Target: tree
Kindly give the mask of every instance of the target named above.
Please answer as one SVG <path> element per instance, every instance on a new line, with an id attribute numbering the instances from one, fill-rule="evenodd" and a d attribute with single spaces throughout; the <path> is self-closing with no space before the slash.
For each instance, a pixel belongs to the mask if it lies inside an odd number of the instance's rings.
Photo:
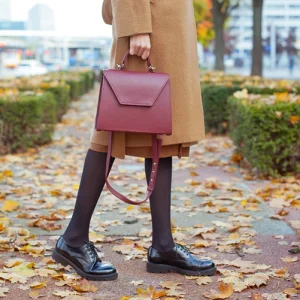
<path id="1" fill-rule="evenodd" d="M 253 10 L 253 40 L 252 61 L 252 69 L 251 74 L 252 76 L 256 75 L 258 76 L 262 76 L 263 70 L 263 56 L 262 35 L 262 16 L 263 4 L 263 0 L 252 0 Z"/>
<path id="2" fill-rule="evenodd" d="M 212 0 L 212 7 L 213 21 L 215 33 L 215 54 L 216 58 L 215 67 L 216 70 L 225 70 L 224 63 L 225 46 L 224 37 L 224 31 L 225 23 L 228 18 L 233 10 L 239 7 L 239 0 Z"/>
<path id="3" fill-rule="evenodd" d="M 207 47 L 214 38 L 215 37 L 212 20 L 212 4 L 211 0 L 194 0 L 194 7 L 196 24 L 197 28 L 197 32 L 198 42 L 199 42 L 205 47 Z"/>

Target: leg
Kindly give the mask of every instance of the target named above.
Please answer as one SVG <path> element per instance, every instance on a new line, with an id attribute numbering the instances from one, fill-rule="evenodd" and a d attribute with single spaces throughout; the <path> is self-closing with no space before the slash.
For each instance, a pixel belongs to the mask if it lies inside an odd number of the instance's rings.
<path id="1" fill-rule="evenodd" d="M 173 239 L 171 229 L 171 193 L 172 171 L 172 157 L 165 158 L 161 158 L 159 161 L 157 177 L 156 184 L 153 192 L 150 198 L 150 202 L 152 221 L 152 244 L 153 248 L 159 251 L 168 251 L 174 248 L 175 245 Z M 151 173 L 152 163 L 152 159 L 147 158 L 145 161 L 145 169 L 148 183 L 150 178 Z"/>
<path id="2" fill-rule="evenodd" d="M 172 237 L 170 217 L 171 195 L 172 167 L 172 157 L 164 158 L 159 161 L 156 186 L 150 199 L 150 203 L 152 219 L 153 236 L 152 245 L 148 250 L 147 261 L 147 271 L 153 273 L 160 273 L 175 272 L 187 275 L 203 276 L 214 275 L 216 272 L 216 267 L 212 260 L 203 260 L 193 256 L 185 247 L 179 244 L 175 244 Z M 150 172 L 151 174 L 152 159 L 146 159 L 145 164 L 146 175 L 149 182 Z"/>
<path id="3" fill-rule="evenodd" d="M 74 211 L 70 222 L 63 236 L 66 242 L 73 247 L 80 247 L 89 240 L 88 236 L 91 217 L 95 208 L 105 183 L 105 170 L 107 153 L 97 152 L 89 149 L 86 157 L 78 193 Z M 110 165 L 110 169 L 112 166 L 115 158 L 111 158 Z"/>

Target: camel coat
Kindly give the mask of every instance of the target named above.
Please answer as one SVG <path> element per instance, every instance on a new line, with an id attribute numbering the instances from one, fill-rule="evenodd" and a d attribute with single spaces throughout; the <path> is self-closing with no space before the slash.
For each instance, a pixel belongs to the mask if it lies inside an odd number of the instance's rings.
<path id="1" fill-rule="evenodd" d="M 171 136 L 161 136 L 163 142 L 161 157 L 176 156 L 189 156 L 189 147 L 205 137 L 204 119 L 201 95 L 198 62 L 197 55 L 196 30 L 192 0 L 103 0 L 102 15 L 105 23 L 112 25 L 113 39 L 111 54 L 111 68 L 116 68 L 116 64 L 120 63 L 130 44 L 129 37 L 136 34 L 149 33 L 151 41 L 150 59 L 157 72 L 169 73 L 171 84 L 172 110 L 172 119 L 173 132 Z M 117 132 L 113 136 L 112 156 L 122 158 L 126 155 L 141 157 L 151 157 L 151 135 L 147 134 L 123 133 Z M 108 132 L 98 131 L 93 130 L 91 134 L 90 147 L 94 151 L 107 152 Z M 128 70 L 147 71 L 146 62 L 136 56 L 130 56 L 125 66 Z"/>

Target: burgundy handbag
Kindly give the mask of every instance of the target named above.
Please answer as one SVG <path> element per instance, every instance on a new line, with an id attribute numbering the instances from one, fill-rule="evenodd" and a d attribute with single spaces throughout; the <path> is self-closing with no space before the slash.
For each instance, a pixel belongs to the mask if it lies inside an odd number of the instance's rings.
<path id="1" fill-rule="evenodd" d="M 127 203 L 137 205 L 145 202 L 151 195 L 155 185 L 162 142 L 156 135 L 168 135 L 172 134 L 172 124 L 170 88 L 170 79 L 168 74 L 164 73 L 155 73 L 148 57 L 147 62 L 149 72 L 141 72 L 124 70 L 124 64 L 130 52 L 127 51 L 120 65 L 117 65 L 118 69 L 113 69 L 103 70 L 96 118 L 95 123 L 95 129 L 99 131 L 108 131 L 108 151 L 106 165 L 106 184 L 111 193 L 121 200 Z M 148 192 L 145 200 L 138 202 L 133 201 L 127 198 L 118 192 L 109 184 L 108 180 L 110 160 L 112 151 L 112 136 L 114 131 L 126 132 L 145 133 L 152 134 L 152 156 L 153 162 L 150 181 L 147 190 Z"/>

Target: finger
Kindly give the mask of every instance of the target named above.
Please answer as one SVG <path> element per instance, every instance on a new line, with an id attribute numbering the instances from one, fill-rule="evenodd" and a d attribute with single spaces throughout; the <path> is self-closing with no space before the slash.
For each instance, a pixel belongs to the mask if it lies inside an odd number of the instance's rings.
<path id="1" fill-rule="evenodd" d="M 144 47 L 143 46 L 139 46 L 139 48 L 138 48 L 136 53 L 137 53 L 138 56 L 142 56 L 144 52 Z"/>
<path id="2" fill-rule="evenodd" d="M 130 55 L 134 55 L 135 52 L 134 45 L 131 45 L 130 48 Z"/>
<path id="3" fill-rule="evenodd" d="M 148 49 L 146 49 L 143 54 L 142 56 L 142 60 L 143 58 L 144 60 L 148 58 L 150 54 L 150 50 Z"/>

